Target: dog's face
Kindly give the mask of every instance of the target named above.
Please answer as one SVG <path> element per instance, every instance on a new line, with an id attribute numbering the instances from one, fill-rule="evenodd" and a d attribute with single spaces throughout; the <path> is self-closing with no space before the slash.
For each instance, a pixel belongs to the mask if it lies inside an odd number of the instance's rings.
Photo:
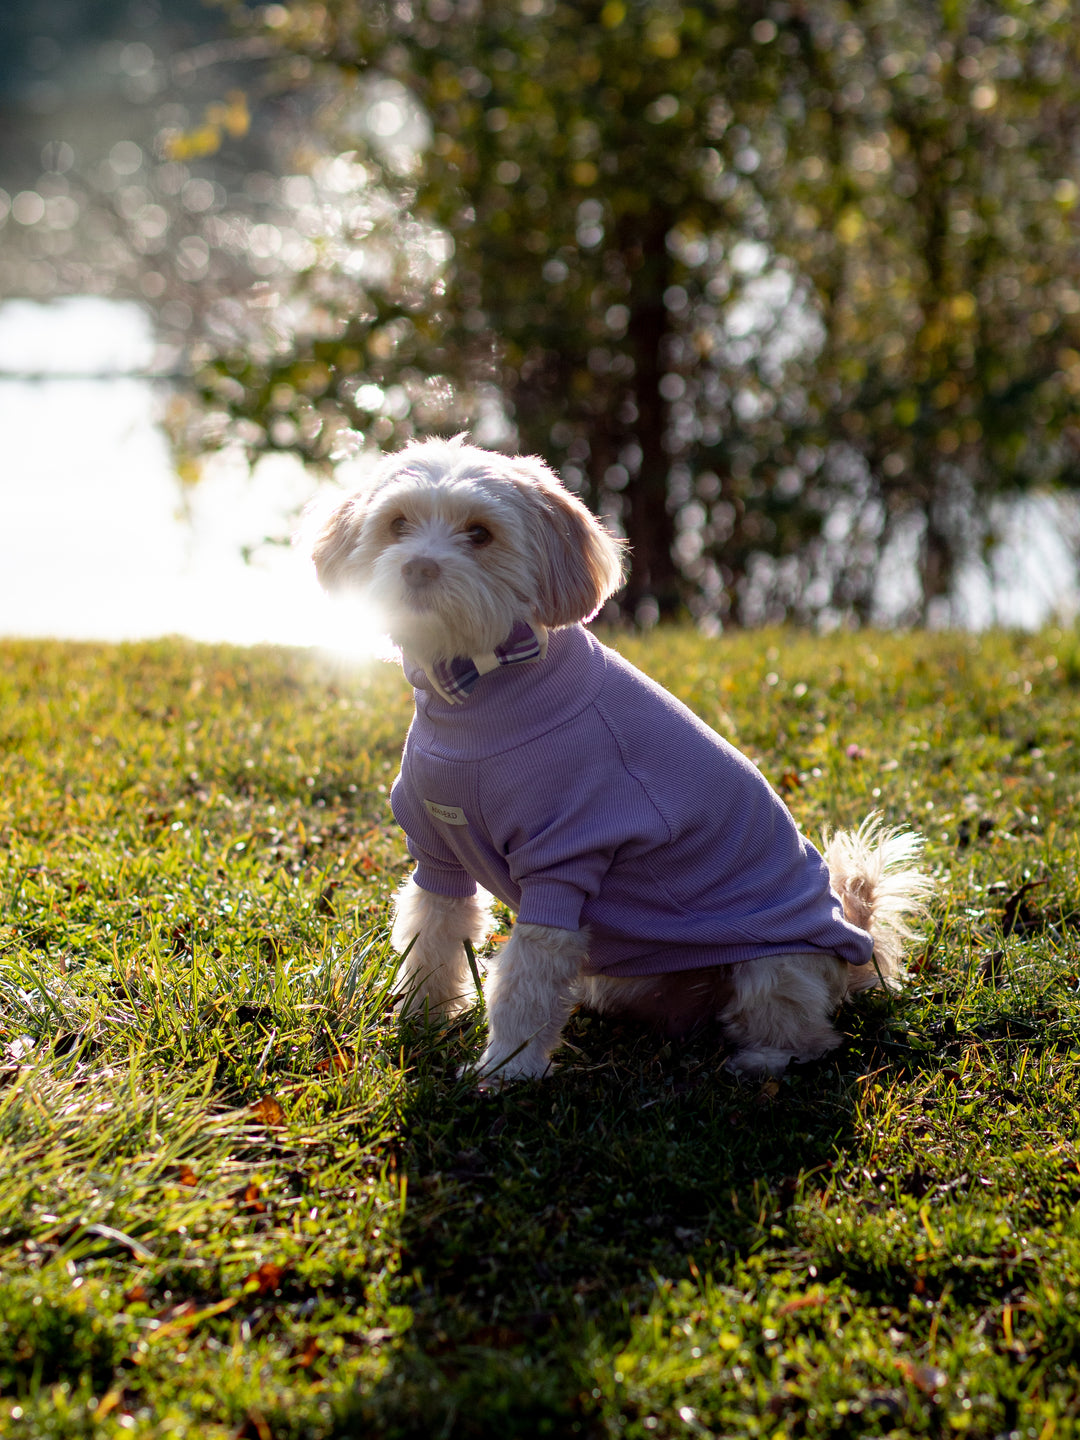
<path id="1" fill-rule="evenodd" d="M 490 652 L 519 620 L 538 621 L 549 628 L 591 618 L 622 581 L 622 548 L 539 459 L 511 458 L 454 441 L 433 440 L 412 445 L 381 463 L 368 487 L 345 500 L 329 517 L 312 551 L 321 583 L 329 590 L 356 589 L 378 610 L 394 642 L 422 662 Z"/>

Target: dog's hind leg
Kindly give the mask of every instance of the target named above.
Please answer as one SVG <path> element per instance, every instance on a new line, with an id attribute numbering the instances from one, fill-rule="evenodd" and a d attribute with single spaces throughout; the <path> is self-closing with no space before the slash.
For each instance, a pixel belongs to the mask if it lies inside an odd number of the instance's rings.
<path id="1" fill-rule="evenodd" d="M 802 1061 L 818 1058 L 839 1044 L 842 1038 L 830 1022 L 848 991 L 847 965 L 835 956 L 818 952 L 768 957 L 728 966 L 731 995 L 718 1017 L 725 1036 L 736 1048 L 726 1064 L 736 1075 L 755 1076 L 781 1073 L 791 1060 Z"/>
<path id="2" fill-rule="evenodd" d="M 444 1020 L 469 1007 L 476 995 L 464 945 L 466 939 L 479 946 L 491 926 L 490 909 L 480 896 L 447 897 L 420 888 L 410 876 L 397 895 L 391 945 L 403 958 L 395 982 L 401 1013 L 427 1014 Z"/>
<path id="3" fill-rule="evenodd" d="M 560 1042 L 562 1029 L 576 1001 L 575 986 L 587 956 L 588 938 L 586 930 L 574 931 L 538 924 L 518 923 L 490 970 L 487 985 L 489 1039 L 479 1065 L 481 1086 L 522 1078 L 540 1078 L 547 1071 L 553 1051 Z"/>

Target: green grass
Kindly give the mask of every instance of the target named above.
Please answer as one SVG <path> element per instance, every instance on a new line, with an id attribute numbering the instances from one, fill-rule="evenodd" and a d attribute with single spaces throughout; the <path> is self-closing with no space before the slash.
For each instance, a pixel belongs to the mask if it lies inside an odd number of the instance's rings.
<path id="1" fill-rule="evenodd" d="M 455 1076 L 478 1046 L 478 1011 L 440 1035 L 396 1026 L 388 1005 L 387 913 L 406 860 L 386 803 L 410 709 L 406 685 L 389 665 L 349 673 L 303 655 L 162 644 L 114 647 L 12 642 L 0 644 L 0 1432 L 23 1436 L 579 1436 L 1072 1435 L 1080 1433 L 1080 954 L 1079 636 L 743 636 L 710 641 L 676 630 L 620 647 L 761 763 L 809 834 L 880 809 L 923 830 L 941 890 L 904 995 L 867 997 L 844 1015 L 845 1047 L 766 1086 L 733 1083 L 709 1042 L 670 1045 L 628 1027 L 577 1016 L 550 1080 L 481 1099 Z"/>

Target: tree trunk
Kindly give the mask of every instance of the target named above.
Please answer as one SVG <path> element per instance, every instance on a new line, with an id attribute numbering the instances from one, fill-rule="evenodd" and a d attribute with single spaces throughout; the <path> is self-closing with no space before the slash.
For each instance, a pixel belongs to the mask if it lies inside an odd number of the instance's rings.
<path id="1" fill-rule="evenodd" d="M 625 611 L 633 617 L 642 601 L 653 600 L 662 619 L 674 616 L 681 606 L 681 578 L 673 553 L 676 526 L 668 505 L 668 484 L 671 458 L 664 444 L 667 425 L 666 406 L 659 388 L 665 368 L 664 343 L 670 321 L 663 297 L 669 280 L 670 260 L 666 247 L 667 223 L 653 224 L 628 255 L 634 279 L 626 344 L 634 363 L 634 401 L 639 415 L 632 429 L 642 454 L 640 470 L 627 486 L 624 524 L 631 549 L 631 574 L 622 599 Z"/>

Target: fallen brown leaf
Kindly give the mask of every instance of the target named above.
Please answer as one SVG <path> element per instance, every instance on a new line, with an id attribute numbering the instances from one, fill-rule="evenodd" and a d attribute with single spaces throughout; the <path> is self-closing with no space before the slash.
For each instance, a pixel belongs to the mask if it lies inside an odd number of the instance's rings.
<path id="1" fill-rule="evenodd" d="M 233 1193 L 232 1198 L 236 1200 L 246 1212 L 254 1214 L 266 1213 L 267 1205 L 262 1201 L 259 1187 L 253 1182 L 249 1182 L 246 1187 Z"/>
<path id="2" fill-rule="evenodd" d="M 356 1063 L 355 1058 L 351 1058 L 339 1051 L 327 1057 L 316 1064 L 316 1072 L 326 1074 L 333 1072 L 344 1072 L 355 1069 Z"/>
<path id="3" fill-rule="evenodd" d="M 277 1264 L 273 1262 L 263 1262 L 258 1269 L 247 1276 L 244 1282 L 244 1290 L 254 1290 L 261 1296 L 272 1292 L 278 1288 L 286 1267 Z"/>
<path id="4" fill-rule="evenodd" d="M 787 1315 L 808 1308 L 819 1308 L 827 1304 L 830 1298 L 827 1292 L 823 1289 L 818 1288 L 795 1298 L 780 1306 L 777 1313 L 781 1315 Z"/>
<path id="5" fill-rule="evenodd" d="M 276 1127 L 285 1124 L 285 1113 L 280 1103 L 275 1097 L 268 1095 L 263 1097 L 249 1107 L 249 1115 L 255 1120 L 269 1127 Z"/>
<path id="6" fill-rule="evenodd" d="M 294 1368 L 306 1369 L 312 1366 L 322 1352 L 322 1347 L 317 1337 L 312 1336 L 308 1338 L 303 1348 L 296 1351 L 292 1358 L 291 1363 Z"/>

